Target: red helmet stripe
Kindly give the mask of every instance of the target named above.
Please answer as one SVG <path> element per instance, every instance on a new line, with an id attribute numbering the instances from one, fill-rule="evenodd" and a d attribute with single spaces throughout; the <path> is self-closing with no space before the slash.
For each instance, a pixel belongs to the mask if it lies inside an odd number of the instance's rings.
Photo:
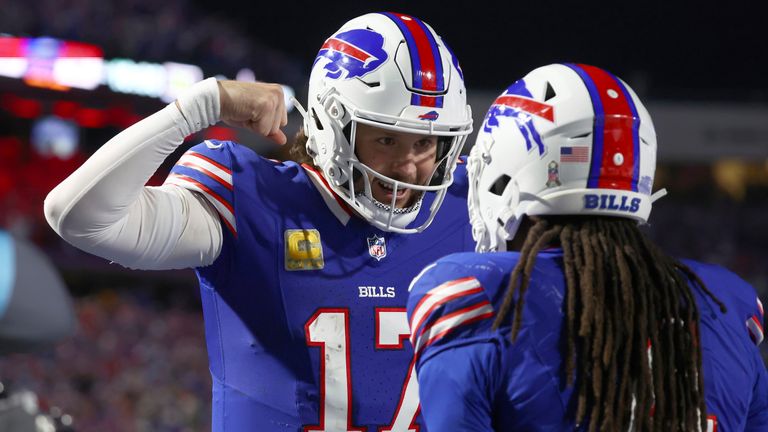
<path id="1" fill-rule="evenodd" d="M 398 26 L 406 41 L 410 55 L 412 72 L 412 86 L 416 91 L 435 92 L 441 92 L 445 91 L 442 62 L 436 40 L 426 25 L 416 18 L 402 14 L 388 12 L 383 14 L 388 17 Z M 417 94 L 413 94 L 411 104 L 432 107 L 442 107 L 442 98 L 432 97 Z"/>
<path id="2" fill-rule="evenodd" d="M 579 75 L 585 83 L 589 91 L 595 112 L 594 137 L 588 187 L 637 191 L 637 174 L 639 166 L 639 149 L 637 145 L 637 135 L 639 121 L 629 94 L 619 80 L 605 70 L 593 66 L 581 64 L 577 65 L 569 64 Z"/>

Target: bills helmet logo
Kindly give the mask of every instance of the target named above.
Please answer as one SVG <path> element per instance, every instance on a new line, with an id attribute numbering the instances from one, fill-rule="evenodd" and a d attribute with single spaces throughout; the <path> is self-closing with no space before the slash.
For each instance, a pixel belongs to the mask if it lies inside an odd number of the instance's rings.
<path id="1" fill-rule="evenodd" d="M 325 41 L 317 56 L 313 67 L 322 67 L 326 71 L 326 76 L 332 79 L 348 79 L 358 77 L 362 77 L 375 70 L 387 60 L 388 56 L 383 48 L 384 40 L 382 35 L 374 31 L 366 29 L 355 29 L 338 33 Z"/>
<path id="2" fill-rule="evenodd" d="M 440 114 L 435 111 L 434 110 L 420 115 L 417 117 L 421 120 L 430 121 L 434 121 L 438 119 L 439 115 Z"/>
<path id="3" fill-rule="evenodd" d="M 384 237 L 380 237 L 374 234 L 374 236 L 367 238 L 367 241 L 369 249 L 369 255 L 379 261 L 387 256 L 386 242 Z"/>
<path id="4" fill-rule="evenodd" d="M 499 117 L 509 117 L 513 118 L 526 142 L 527 151 L 531 150 L 535 144 L 540 155 L 544 155 L 544 145 L 538 132 L 533 123 L 533 115 L 554 123 L 554 106 L 534 100 L 531 93 L 526 87 L 522 79 L 513 84 L 501 95 L 495 100 L 484 119 L 483 128 L 484 132 L 490 133 L 494 127 L 499 127 Z"/>

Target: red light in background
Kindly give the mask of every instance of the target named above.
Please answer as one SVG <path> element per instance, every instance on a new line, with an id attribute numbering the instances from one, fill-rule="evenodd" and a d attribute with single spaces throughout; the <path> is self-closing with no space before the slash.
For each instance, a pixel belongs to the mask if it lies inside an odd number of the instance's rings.
<path id="1" fill-rule="evenodd" d="M 63 41 L 59 54 L 60 57 L 90 57 L 103 58 L 103 50 L 99 46 L 82 42 L 70 41 Z"/>
<path id="2" fill-rule="evenodd" d="M 23 144 L 18 137 L 10 136 L 6 137 L 0 137 L 0 166 L 6 167 L 10 165 L 16 165 L 21 158 L 22 154 Z"/>
<path id="3" fill-rule="evenodd" d="M 143 117 L 134 113 L 130 113 L 130 115 L 123 119 L 123 124 L 119 126 L 119 127 L 123 129 L 127 128 L 140 121 Z"/>
<path id="4" fill-rule="evenodd" d="M 52 110 L 53 114 L 63 119 L 74 119 L 76 116 L 80 107 L 78 103 L 71 101 L 62 100 L 54 103 Z"/>
<path id="5" fill-rule="evenodd" d="M 42 105 L 38 100 L 23 98 L 11 95 L 3 96 L 2 103 L 2 107 L 16 117 L 26 119 L 33 119 L 40 116 L 42 113 Z"/>
<path id="6" fill-rule="evenodd" d="M 0 109 L 4 110 L 14 117 L 28 119 L 33 119 L 45 115 L 54 115 L 59 118 L 76 122 L 79 126 L 87 128 L 95 128 L 112 127 L 122 130 L 140 121 L 143 117 L 132 110 L 130 105 L 116 104 L 104 109 L 83 106 L 81 102 L 76 102 L 71 100 L 41 101 L 21 97 L 11 93 L 0 93 Z M 234 133 L 226 128 L 219 127 L 211 137 L 217 139 L 234 139 Z"/>
<path id="7" fill-rule="evenodd" d="M 12 94 L 7 93 L 3 93 L 0 97 L 0 108 L 10 112 L 13 102 L 16 98 L 16 96 Z"/>
<path id="8" fill-rule="evenodd" d="M 25 41 L 23 38 L 9 37 L 0 37 L 0 57 L 24 57 L 25 45 Z"/>
<path id="9" fill-rule="evenodd" d="M 106 126 L 107 115 L 105 110 L 84 107 L 77 111 L 75 118 L 75 120 L 81 127 L 92 128 L 100 128 Z"/>
<path id="10" fill-rule="evenodd" d="M 211 139 L 225 141 L 233 141 L 237 139 L 237 134 L 235 130 L 230 128 L 218 126 L 213 126 L 208 128 L 204 132 L 204 139 Z"/>
<path id="11" fill-rule="evenodd" d="M 141 117 L 125 107 L 118 105 L 110 107 L 107 111 L 108 119 L 109 124 L 120 129 L 124 129 L 139 121 Z"/>

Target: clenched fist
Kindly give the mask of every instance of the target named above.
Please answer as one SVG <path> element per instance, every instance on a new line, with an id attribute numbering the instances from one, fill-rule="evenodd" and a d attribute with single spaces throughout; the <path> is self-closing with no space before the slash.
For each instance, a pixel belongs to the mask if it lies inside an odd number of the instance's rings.
<path id="1" fill-rule="evenodd" d="M 287 125 L 287 114 L 282 87 L 277 84 L 272 84 L 253 82 L 225 81 L 218 81 L 220 94 L 221 120 L 229 125 L 249 129 L 264 136 L 281 145 L 287 142 L 286 136 L 280 128 Z"/>

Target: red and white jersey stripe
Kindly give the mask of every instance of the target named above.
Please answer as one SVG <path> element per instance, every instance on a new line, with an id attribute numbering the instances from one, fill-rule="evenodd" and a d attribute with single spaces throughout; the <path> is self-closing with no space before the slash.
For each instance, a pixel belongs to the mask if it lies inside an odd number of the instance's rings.
<path id="1" fill-rule="evenodd" d="M 456 311 L 440 318 L 433 324 L 425 328 L 418 336 L 413 343 L 415 354 L 417 357 L 423 349 L 459 327 L 484 319 L 492 317 L 494 314 L 493 306 L 487 300 Z"/>
<path id="2" fill-rule="evenodd" d="M 428 291 L 414 307 L 410 322 L 411 333 L 410 340 L 416 352 L 425 346 L 430 344 L 459 326 L 478 319 L 489 317 L 493 315 L 493 309 L 485 296 L 475 297 L 474 295 L 483 293 L 483 288 L 475 277 L 467 277 L 444 283 Z M 433 314 L 438 308 L 452 302 L 456 302 L 463 308 L 442 316 L 430 323 Z M 458 302 L 467 302 L 466 306 Z"/>
<path id="3" fill-rule="evenodd" d="M 188 151 L 181 157 L 177 163 L 177 165 L 185 166 L 189 168 L 194 169 L 206 175 L 219 183 L 223 186 L 230 190 L 233 190 L 232 172 L 228 168 L 205 156 L 196 152 Z"/>
<path id="4" fill-rule="evenodd" d="M 326 180 L 319 171 L 307 164 L 302 164 L 309 178 L 320 193 L 322 198 L 328 207 L 341 223 L 346 226 L 351 216 L 351 211 L 347 205 L 343 201 L 330 187 Z"/>
<path id="5" fill-rule="evenodd" d="M 167 184 L 173 184 L 180 187 L 197 192 L 206 197 L 207 201 L 213 205 L 233 235 L 237 235 L 235 218 L 234 213 L 234 209 L 232 205 L 218 194 L 207 186 L 188 176 L 173 173 L 168 176 L 165 182 Z"/>
<path id="6" fill-rule="evenodd" d="M 764 333 L 762 324 L 761 319 L 756 316 L 752 316 L 746 321 L 746 325 L 750 335 L 750 337 L 755 344 L 755 345 L 759 345 L 764 339 Z"/>

